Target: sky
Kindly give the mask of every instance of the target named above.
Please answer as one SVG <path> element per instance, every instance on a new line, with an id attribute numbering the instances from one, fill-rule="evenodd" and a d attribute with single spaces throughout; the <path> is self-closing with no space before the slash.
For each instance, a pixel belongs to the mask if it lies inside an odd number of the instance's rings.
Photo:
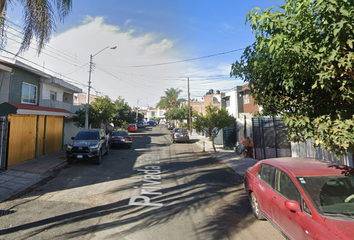
<path id="1" fill-rule="evenodd" d="M 241 80 L 230 77 L 231 64 L 240 59 L 243 49 L 254 42 L 254 34 L 245 22 L 247 12 L 256 7 L 263 9 L 284 4 L 284 0 L 250 0 L 246 1 L 234 0 L 129 0 L 73 0 L 72 11 L 63 21 L 56 20 L 56 29 L 50 41 L 40 55 L 36 54 L 36 44 L 32 45 L 28 51 L 18 56 L 19 60 L 79 87 L 86 93 L 88 88 L 90 55 L 92 55 L 93 68 L 91 74 L 91 95 L 108 96 L 114 101 L 121 97 L 132 107 L 155 107 L 167 89 L 174 88 L 182 90 L 180 97 L 187 99 L 189 78 L 190 99 L 199 99 L 211 89 L 226 92 L 245 83 Z M 17 53 L 21 39 L 22 17 L 22 7 L 20 3 L 14 3 L 8 9 L 9 26 L 7 43 L 5 50 L 12 53 Z M 1 54 L 12 57 L 3 51 Z"/>

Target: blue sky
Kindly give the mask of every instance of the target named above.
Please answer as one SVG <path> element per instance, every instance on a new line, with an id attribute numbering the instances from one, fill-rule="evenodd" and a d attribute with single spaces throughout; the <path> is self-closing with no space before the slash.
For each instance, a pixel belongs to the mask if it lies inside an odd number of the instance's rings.
<path id="1" fill-rule="evenodd" d="M 202 1 L 194 0 L 165 1 L 161 0 L 103 0 L 99 1 L 87 0 L 73 0 L 73 9 L 69 16 L 62 22 L 57 22 L 57 29 L 51 41 L 40 56 L 36 56 L 33 48 L 21 56 L 40 66 L 45 70 L 78 86 L 86 93 L 88 82 L 88 66 L 90 54 L 95 54 L 107 46 L 117 46 L 116 50 L 104 50 L 94 57 L 95 68 L 92 74 L 92 88 L 91 93 L 101 96 L 107 95 L 113 100 L 121 96 L 132 106 L 147 106 L 154 107 L 167 88 L 177 88 L 183 90 L 181 97 L 187 97 L 187 77 L 190 78 L 191 98 L 200 98 L 210 89 L 227 91 L 244 82 L 229 77 L 230 68 L 232 63 L 240 58 L 242 50 L 226 54 L 218 54 L 244 48 L 254 42 L 254 35 L 245 21 L 246 13 L 255 7 L 266 8 L 283 4 L 284 0 L 254 0 L 246 1 L 224 0 L 206 0 Z M 8 11 L 10 22 L 21 25 L 21 8 L 18 4 Z M 10 38 L 6 49 L 15 53 L 18 48 L 18 44 Z M 201 58 L 193 61 L 181 61 L 194 58 Z"/>

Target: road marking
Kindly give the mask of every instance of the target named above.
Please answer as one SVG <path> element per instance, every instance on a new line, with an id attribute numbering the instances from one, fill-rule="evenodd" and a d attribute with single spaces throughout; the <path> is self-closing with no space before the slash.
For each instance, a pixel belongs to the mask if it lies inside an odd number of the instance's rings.
<path id="1" fill-rule="evenodd" d="M 141 179 L 142 183 L 140 187 L 140 195 L 136 196 L 132 196 L 129 201 L 129 205 L 142 206 L 162 207 L 164 205 L 161 203 L 153 203 L 151 198 L 149 197 L 150 195 L 154 196 L 163 194 L 162 193 L 154 190 L 162 189 L 161 184 L 161 169 L 159 165 L 155 165 L 160 163 L 160 156 L 145 156 L 142 161 L 138 161 L 143 164 L 150 164 L 148 165 L 137 169 L 138 173 L 142 173 L 144 174 Z M 138 189 L 140 186 L 134 186 L 134 189 Z"/>

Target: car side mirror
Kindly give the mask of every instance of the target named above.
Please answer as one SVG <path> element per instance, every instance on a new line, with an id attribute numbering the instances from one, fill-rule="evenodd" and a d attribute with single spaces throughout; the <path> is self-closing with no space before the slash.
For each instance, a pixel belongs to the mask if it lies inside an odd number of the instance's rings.
<path id="1" fill-rule="evenodd" d="M 292 212 L 297 213 L 297 215 L 301 217 L 302 215 L 303 214 L 299 203 L 293 200 L 289 200 L 285 201 L 285 207 L 291 211 Z"/>

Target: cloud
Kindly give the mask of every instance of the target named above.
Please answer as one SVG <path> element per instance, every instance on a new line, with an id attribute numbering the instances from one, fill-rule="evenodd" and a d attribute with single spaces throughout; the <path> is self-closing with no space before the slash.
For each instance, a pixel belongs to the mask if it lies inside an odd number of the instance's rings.
<path id="1" fill-rule="evenodd" d="M 92 55 L 93 67 L 91 78 L 91 94 L 108 95 L 112 100 L 116 100 L 120 95 L 132 106 L 136 106 L 138 101 L 140 106 L 155 106 L 167 88 L 178 88 L 183 90 L 183 98 L 187 93 L 187 77 L 191 77 L 191 93 L 192 97 L 202 96 L 209 88 L 221 90 L 234 85 L 225 78 L 214 78 L 208 79 L 208 76 L 228 74 L 230 66 L 222 63 L 192 62 L 187 61 L 176 64 L 161 65 L 161 63 L 169 63 L 186 59 L 186 55 L 180 45 L 176 45 L 177 39 L 168 38 L 163 32 L 142 34 L 132 27 L 126 30 L 120 26 L 106 23 L 106 19 L 102 17 L 85 16 L 80 25 L 75 26 L 68 30 L 55 35 L 39 57 L 35 53 L 35 46 L 22 56 L 45 69 L 51 69 L 53 72 L 47 70 L 50 74 L 63 79 L 78 86 L 86 93 L 88 85 L 90 55 Z M 118 46 L 114 51 L 106 47 Z M 131 20 L 127 20 L 124 25 L 129 24 Z"/>

